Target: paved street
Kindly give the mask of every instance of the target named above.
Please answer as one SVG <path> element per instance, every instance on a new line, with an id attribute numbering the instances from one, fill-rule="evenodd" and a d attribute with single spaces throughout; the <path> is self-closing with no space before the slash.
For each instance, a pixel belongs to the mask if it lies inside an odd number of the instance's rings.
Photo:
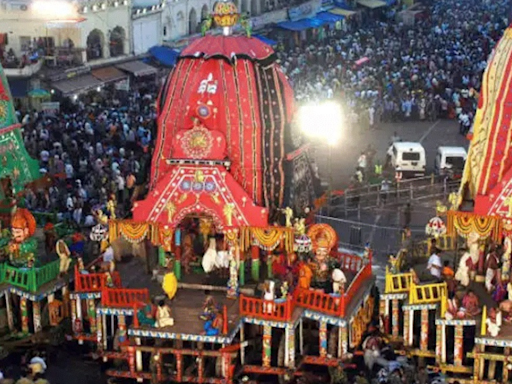
<path id="1" fill-rule="evenodd" d="M 336 189 L 345 187 L 350 177 L 354 174 L 359 154 L 370 144 L 377 150 L 377 158 L 383 161 L 394 131 L 396 131 L 403 141 L 421 142 L 425 148 L 427 156 L 427 172 L 433 169 L 436 150 L 440 145 L 451 146 L 463 146 L 467 149 L 469 141 L 458 133 L 458 123 L 454 120 L 439 120 L 435 122 L 418 122 L 418 121 L 382 124 L 377 130 L 359 129 L 345 130 L 341 140 L 333 146 L 331 151 L 333 184 Z M 326 144 L 315 144 L 315 155 L 321 176 L 327 180 L 329 173 L 329 151 Z"/>

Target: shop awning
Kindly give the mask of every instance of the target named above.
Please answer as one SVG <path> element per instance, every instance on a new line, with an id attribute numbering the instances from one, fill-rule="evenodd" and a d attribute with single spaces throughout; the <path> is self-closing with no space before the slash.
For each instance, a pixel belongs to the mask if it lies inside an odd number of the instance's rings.
<path id="1" fill-rule="evenodd" d="M 325 24 L 323 20 L 316 18 L 309 18 L 296 21 L 288 21 L 277 23 L 277 26 L 280 28 L 289 30 L 294 31 L 301 31 L 313 28 L 317 28 Z"/>
<path id="2" fill-rule="evenodd" d="M 357 13 L 354 11 L 336 7 L 330 10 L 329 9 L 329 13 L 336 14 L 334 15 L 339 15 L 347 17 L 349 17 Z"/>
<path id="3" fill-rule="evenodd" d="M 316 18 L 322 20 L 327 23 L 335 23 L 344 19 L 346 17 L 342 15 L 338 15 L 330 12 L 321 12 L 316 15 Z"/>
<path id="4" fill-rule="evenodd" d="M 127 75 L 115 67 L 112 66 L 93 70 L 91 73 L 93 76 L 104 83 L 116 82 L 127 78 Z"/>
<path id="5" fill-rule="evenodd" d="M 95 77 L 89 74 L 81 76 L 75 77 L 69 79 L 56 82 L 52 84 L 52 87 L 56 89 L 66 96 L 82 92 L 96 88 L 101 86 L 103 83 Z"/>
<path id="6" fill-rule="evenodd" d="M 387 3 L 385 1 L 377 0 L 357 0 L 357 3 L 368 8 L 373 9 L 381 7 L 387 6 Z"/>
<path id="7" fill-rule="evenodd" d="M 264 43 L 270 46 L 274 46 L 277 45 L 277 42 L 265 36 L 261 35 L 252 35 L 255 37 L 260 40 Z"/>
<path id="8" fill-rule="evenodd" d="M 117 68 L 132 74 L 136 77 L 140 77 L 144 76 L 153 75 L 157 73 L 157 69 L 154 67 L 144 63 L 141 61 L 130 61 L 132 62 L 127 62 L 116 66 Z"/>
<path id="9" fill-rule="evenodd" d="M 179 56 L 179 52 L 169 47 L 165 46 L 155 46 L 149 49 L 149 53 L 158 61 L 162 64 L 166 66 L 174 66 Z"/>
<path id="10" fill-rule="evenodd" d="M 13 98 L 22 98 L 27 96 L 28 92 L 30 79 L 28 78 L 8 78 L 8 82 L 11 92 Z"/>

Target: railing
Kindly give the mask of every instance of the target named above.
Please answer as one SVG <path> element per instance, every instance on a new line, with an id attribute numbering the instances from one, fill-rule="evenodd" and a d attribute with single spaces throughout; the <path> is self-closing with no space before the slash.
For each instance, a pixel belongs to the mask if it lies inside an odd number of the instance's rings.
<path id="1" fill-rule="evenodd" d="M 370 261 L 360 270 L 351 283 L 346 291 L 344 300 L 345 304 L 342 309 L 343 311 L 341 316 L 345 316 L 346 312 L 346 308 L 360 289 L 364 282 L 372 276 L 372 265 Z"/>
<path id="2" fill-rule="evenodd" d="M 392 293 L 402 293 L 409 292 L 411 285 L 413 277 L 414 272 L 404 273 L 400 273 L 394 274 L 390 272 L 388 267 L 386 267 L 385 284 L 385 294 Z"/>
<path id="3" fill-rule="evenodd" d="M 443 317 L 446 310 L 447 300 L 447 283 L 438 283 L 430 284 L 418 285 L 413 281 L 411 281 L 410 291 L 409 296 L 409 300 L 410 304 L 428 304 L 441 303 L 441 316 Z"/>
<path id="4" fill-rule="evenodd" d="M 335 191 L 326 197 L 326 202 L 319 213 L 326 216 L 345 217 L 354 212 L 360 214 L 362 210 L 368 210 L 382 206 L 383 203 L 390 205 L 395 203 L 402 204 L 404 200 L 420 200 L 436 198 L 442 200 L 447 197 L 452 192 L 457 190 L 460 184 L 460 180 L 452 181 L 446 181 L 440 177 L 429 176 L 424 178 L 405 180 L 395 183 L 385 195 L 380 191 L 382 185 L 378 184 L 356 189 L 354 188 L 343 191 Z"/>
<path id="5" fill-rule="evenodd" d="M 253 317 L 261 319 L 280 321 L 290 321 L 294 306 L 292 300 L 288 299 L 282 302 L 265 300 L 241 295 L 239 302 L 239 312 L 241 316 Z"/>
<path id="6" fill-rule="evenodd" d="M 356 273 L 362 268 L 363 263 L 363 259 L 358 255 L 344 253 L 340 253 L 339 258 L 340 266 L 343 271 L 350 271 Z"/>
<path id="7" fill-rule="evenodd" d="M 43 64 L 43 60 L 38 60 L 38 62 L 34 63 L 35 64 L 28 65 L 22 68 L 4 68 L 4 72 L 7 77 L 29 77 L 33 75 L 39 71 L 41 69 Z"/>
<path id="8" fill-rule="evenodd" d="M 77 266 L 75 266 L 75 292 L 101 292 L 104 288 L 108 288 L 107 283 L 107 275 L 104 273 L 95 273 L 83 274 L 79 271 Z M 118 272 L 111 273 L 112 281 L 114 287 L 119 288 L 121 287 L 121 280 L 120 276 Z"/>
<path id="9" fill-rule="evenodd" d="M 146 303 L 150 302 L 150 297 L 148 289 L 137 289 L 115 288 L 104 288 L 102 291 L 101 303 L 104 307 L 127 308 L 132 308 L 138 303 Z"/>
<path id="10" fill-rule="evenodd" d="M 297 288 L 294 294 L 294 300 L 297 306 L 312 310 L 333 316 L 337 316 L 340 317 L 344 315 L 345 299 L 345 294 L 337 295 L 337 296 L 324 293 L 325 292 L 308 289 L 310 290 Z"/>
<path id="11" fill-rule="evenodd" d="M 6 264 L 0 272 L 1 282 L 15 286 L 26 290 L 30 292 L 35 292 L 42 286 L 47 283 L 48 283 L 57 278 L 60 268 L 60 261 L 56 260 L 41 267 L 28 269 L 29 268 L 17 268 Z"/>

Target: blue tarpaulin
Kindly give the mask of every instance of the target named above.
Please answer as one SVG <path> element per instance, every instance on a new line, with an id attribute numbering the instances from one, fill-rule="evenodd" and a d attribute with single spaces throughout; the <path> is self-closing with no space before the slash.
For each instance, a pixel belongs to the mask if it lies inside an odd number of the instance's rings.
<path id="1" fill-rule="evenodd" d="M 163 46 L 156 46 L 149 49 L 149 53 L 158 61 L 162 64 L 166 66 L 174 66 L 179 55 L 179 52 L 169 47 Z"/>
<path id="2" fill-rule="evenodd" d="M 324 21 L 315 17 L 316 18 L 308 18 L 296 21 L 287 21 L 278 23 L 277 26 L 281 28 L 293 31 L 300 31 L 312 28 L 317 28 L 327 23 L 324 22 Z"/>
<path id="3" fill-rule="evenodd" d="M 334 13 L 328 12 L 321 12 L 316 15 L 316 18 L 322 20 L 326 23 L 335 23 L 344 19 L 345 17 L 342 15 L 332 14 Z"/>
<path id="4" fill-rule="evenodd" d="M 274 46 L 277 45 L 277 42 L 265 36 L 261 35 L 254 35 L 254 37 L 255 37 L 264 43 L 270 46 Z"/>
<path id="5" fill-rule="evenodd" d="M 28 92 L 30 79 L 26 78 L 9 78 L 8 82 L 11 92 L 13 98 L 22 98 L 27 96 Z"/>

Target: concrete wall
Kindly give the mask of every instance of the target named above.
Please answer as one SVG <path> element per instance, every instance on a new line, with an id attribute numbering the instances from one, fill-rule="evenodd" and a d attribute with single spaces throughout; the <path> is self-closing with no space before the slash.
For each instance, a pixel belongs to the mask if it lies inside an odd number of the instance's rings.
<path id="1" fill-rule="evenodd" d="M 162 24 L 162 17 L 161 12 L 149 15 L 144 15 L 140 17 L 134 17 L 132 23 L 134 52 L 136 55 L 145 53 L 153 46 L 162 44 L 163 33 Z"/>

